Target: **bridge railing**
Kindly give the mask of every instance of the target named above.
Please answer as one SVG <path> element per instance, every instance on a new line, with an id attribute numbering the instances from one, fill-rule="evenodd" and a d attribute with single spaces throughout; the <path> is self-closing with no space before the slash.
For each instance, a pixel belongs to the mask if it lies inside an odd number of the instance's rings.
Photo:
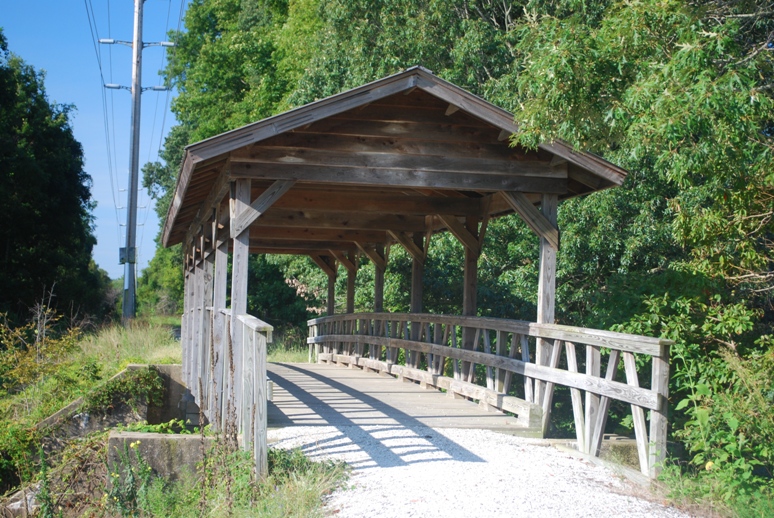
<path id="1" fill-rule="evenodd" d="M 185 381 L 213 429 L 234 437 L 241 437 L 240 445 L 244 450 L 252 449 L 256 464 L 256 472 L 264 477 L 268 472 L 267 449 L 267 383 L 266 366 L 267 344 L 272 342 L 273 327 L 251 315 L 241 314 L 233 318 L 230 309 L 215 310 L 209 306 L 207 319 L 200 323 L 202 330 L 183 349 L 183 364 Z"/>
<path id="2" fill-rule="evenodd" d="M 611 400 L 621 401 L 630 405 L 641 471 L 655 478 L 666 455 L 667 409 L 670 340 L 597 330 L 503 319 L 426 314 L 354 313 L 317 318 L 309 321 L 310 360 L 344 364 L 387 373 L 425 385 L 443 389 L 453 396 L 473 399 L 486 408 L 514 413 L 521 424 L 544 436 L 547 429 L 555 385 L 567 386 L 570 390 L 578 450 L 599 456 Z M 637 366 L 650 363 L 651 379 L 641 382 Z M 616 381 L 622 361 L 624 381 Z M 649 412 L 649 431 L 645 422 Z"/>

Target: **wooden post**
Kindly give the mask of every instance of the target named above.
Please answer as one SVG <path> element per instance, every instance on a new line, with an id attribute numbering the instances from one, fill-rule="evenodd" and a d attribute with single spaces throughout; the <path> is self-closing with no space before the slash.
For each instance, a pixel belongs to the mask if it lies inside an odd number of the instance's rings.
<path id="1" fill-rule="evenodd" d="M 354 308 L 355 294 L 357 270 L 358 261 L 357 254 L 350 253 L 348 257 L 349 261 L 353 268 L 347 268 L 347 283 L 346 306 L 346 313 L 354 313 Z"/>
<path id="2" fill-rule="evenodd" d="M 464 246 L 465 255 L 464 262 L 463 297 L 463 316 L 476 316 L 477 312 L 477 267 L 480 251 L 479 247 L 473 248 L 469 246 Z M 475 346 L 476 329 L 471 328 L 463 327 L 462 344 L 463 348 L 469 350 L 473 350 Z M 467 217 L 465 228 L 474 236 L 478 236 L 478 219 L 475 217 Z M 474 381 L 470 371 L 472 364 L 466 361 L 462 366 L 462 379 L 473 382 Z"/>
<path id="3" fill-rule="evenodd" d="M 386 260 L 385 247 L 382 245 L 376 245 L 376 254 L 385 259 L 385 266 L 381 266 L 378 264 L 374 263 L 375 272 L 374 283 L 374 312 L 383 312 L 384 292 L 384 282 L 386 267 Z"/>
<path id="4" fill-rule="evenodd" d="M 190 332 L 189 313 L 190 309 L 189 292 L 191 288 L 191 282 L 189 270 L 184 262 L 184 293 L 183 300 L 184 304 L 183 311 L 181 318 L 181 338 L 182 360 L 182 380 L 188 387 L 188 373 L 190 369 L 188 359 L 189 350 L 188 337 Z"/>
<path id="5" fill-rule="evenodd" d="M 650 456 L 649 469 L 651 478 L 656 478 L 662 469 L 667 453 L 668 396 L 669 388 L 669 345 L 660 345 L 660 355 L 653 357 L 651 387 L 658 395 L 658 410 L 651 410 L 650 429 Z"/>
<path id="6" fill-rule="evenodd" d="M 330 316 L 335 314 L 335 289 L 337 273 L 335 268 L 333 273 L 328 273 L 327 299 L 327 303 L 326 314 Z"/>
<path id="7" fill-rule="evenodd" d="M 212 248 L 212 239 L 205 251 L 204 259 L 202 264 L 203 270 L 203 293 L 202 328 L 202 360 L 200 372 L 203 378 L 202 408 L 210 422 L 215 418 L 211 411 L 212 407 L 211 401 L 213 396 L 212 385 L 212 367 L 211 362 L 214 355 L 213 350 L 212 330 L 211 326 L 212 320 L 211 315 L 213 300 L 213 274 L 215 257 Z M 199 426 L 203 426 L 202 422 Z"/>
<path id="8" fill-rule="evenodd" d="M 253 438 L 254 436 L 253 453 L 256 465 L 256 473 L 260 479 L 266 478 L 268 474 L 267 415 L 267 396 L 266 391 L 267 379 L 266 368 L 267 346 L 268 340 L 265 333 L 253 331 L 255 338 L 254 342 L 256 347 L 253 355 L 254 363 L 252 367 L 255 374 L 254 395 L 253 394 L 255 416 Z"/>
<path id="9" fill-rule="evenodd" d="M 192 366 L 190 390 L 194 397 L 197 405 L 201 405 L 201 401 L 199 391 L 200 364 L 202 344 L 202 329 L 201 324 L 202 320 L 203 294 L 203 274 L 202 265 L 200 261 L 199 252 L 194 257 L 194 298 L 192 318 L 193 345 L 192 350 L 192 358 L 191 362 Z"/>
<path id="10" fill-rule="evenodd" d="M 556 250 L 546 238 L 540 237 L 540 265 L 538 292 L 537 323 L 554 323 L 555 303 L 556 255 Z M 552 224 L 556 227 L 557 217 L 558 196 L 554 194 L 543 194 L 541 206 L 541 213 Z M 541 365 L 548 365 L 551 352 L 550 343 L 538 337 L 536 351 L 536 364 Z M 552 404 L 543 405 L 546 387 L 545 382 L 535 381 L 535 402 L 550 410 Z M 543 436 L 545 437 L 550 417 L 544 414 L 544 423 Z"/>
<path id="11" fill-rule="evenodd" d="M 249 225 L 233 239 L 231 301 L 231 321 L 232 344 L 234 351 L 234 359 L 235 379 L 239 380 L 233 388 L 234 408 L 241 409 L 242 388 L 241 383 L 242 375 L 243 327 L 237 320 L 238 316 L 246 313 L 247 307 L 247 294 L 249 243 Z M 251 183 L 249 179 L 237 179 L 232 186 L 231 203 L 230 208 L 231 224 L 234 225 L 236 220 L 250 205 L 250 191 Z M 239 430 L 241 416 L 237 415 L 237 430 Z"/>
<path id="12" fill-rule="evenodd" d="M 216 394 L 216 398 L 214 402 L 215 412 L 211 421 L 221 431 L 225 431 L 226 408 L 225 399 L 226 395 L 230 393 L 230 374 L 227 368 L 227 342 L 225 320 L 225 316 L 220 309 L 225 309 L 227 300 L 228 250 L 229 244 L 227 239 L 219 239 L 216 232 L 215 241 L 216 246 L 214 257 L 215 261 L 213 285 L 213 338 L 215 350 L 214 381 Z"/>
<path id="13" fill-rule="evenodd" d="M 414 256 L 412 263 L 412 272 L 410 302 L 410 313 L 421 313 L 423 309 L 423 288 L 424 260 Z M 411 351 L 406 358 L 406 364 L 414 368 L 418 368 L 419 362 L 417 351 Z M 412 322 L 411 327 L 411 340 L 419 340 L 420 336 L 420 328 L 421 324 L 418 322 Z M 413 242 L 419 249 L 424 250 L 424 235 L 416 232 L 413 237 Z"/>

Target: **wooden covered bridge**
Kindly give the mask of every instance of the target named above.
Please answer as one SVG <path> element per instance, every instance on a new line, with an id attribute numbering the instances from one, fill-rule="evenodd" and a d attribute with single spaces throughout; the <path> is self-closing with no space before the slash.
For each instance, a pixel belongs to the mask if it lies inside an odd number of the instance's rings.
<path id="1" fill-rule="evenodd" d="M 273 328 L 246 313 L 249 253 L 306 254 L 328 274 L 328 315 L 309 322 L 310 358 L 390 374 L 475 401 L 489 409 L 511 413 L 524 426 L 546 433 L 555 385 L 570 387 L 579 450 L 598 455 L 611 399 L 630 403 L 642 472 L 655 477 L 666 451 L 669 340 L 554 325 L 556 253 L 561 243 L 556 221 L 557 204 L 563 199 L 621 185 L 627 172 L 596 156 L 580 152 L 561 142 L 542 145 L 535 151 L 509 145 L 509 136 L 518 131 L 513 115 L 437 77 L 420 66 L 188 146 L 163 231 L 164 246 L 182 243 L 185 254 L 185 306 L 182 325 L 184 379 L 214 426 L 241 431 L 243 447 L 254 448 L 258 472 L 266 471 L 266 344 Z M 477 263 L 489 219 L 516 213 L 540 238 L 540 267 L 536 322 L 477 317 Z M 422 313 L 423 268 L 432 234 L 448 230 L 465 246 L 463 316 Z M 413 259 L 410 314 L 383 313 L 384 275 L 391 245 L 403 246 Z M 360 256 L 366 256 L 374 263 L 373 313 L 354 313 L 355 277 Z M 334 288 L 340 265 L 347 274 L 347 306 L 345 314 L 334 315 Z M 651 377 L 645 381 L 638 378 L 636 356 L 650 357 Z M 231 255 L 230 309 L 227 305 L 229 251 Z M 621 360 L 623 380 L 616 381 Z"/>

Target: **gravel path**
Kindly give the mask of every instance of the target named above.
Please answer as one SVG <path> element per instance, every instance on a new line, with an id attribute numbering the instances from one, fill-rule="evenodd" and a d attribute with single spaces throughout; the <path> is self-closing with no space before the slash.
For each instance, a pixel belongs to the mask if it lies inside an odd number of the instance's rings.
<path id="1" fill-rule="evenodd" d="M 274 447 L 291 448 L 299 447 L 313 459 L 342 459 L 355 468 L 345 488 L 334 493 L 327 504 L 330 512 L 338 517 L 405 517 L 442 518 L 490 516 L 567 517 L 677 517 L 688 516 L 675 509 L 634 496 L 640 489 L 627 482 L 610 470 L 531 440 L 484 430 L 464 429 L 438 429 L 392 425 L 330 426 L 289 427 L 269 431 L 269 440 Z"/>

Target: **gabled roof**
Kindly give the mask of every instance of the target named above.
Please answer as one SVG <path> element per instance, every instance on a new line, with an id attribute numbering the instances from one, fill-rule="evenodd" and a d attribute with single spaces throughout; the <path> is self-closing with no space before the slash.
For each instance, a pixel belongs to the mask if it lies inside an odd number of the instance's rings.
<path id="1" fill-rule="evenodd" d="M 162 239 L 165 246 L 181 242 L 190 225 L 200 223 L 201 216 L 225 196 L 224 184 L 232 174 L 232 159 L 237 155 L 243 162 L 241 175 L 251 174 L 254 179 L 293 178 L 304 182 L 331 185 L 353 185 L 418 188 L 438 188 L 439 183 L 423 179 L 427 171 L 454 177 L 446 186 L 461 191 L 489 192 L 501 190 L 514 190 L 526 192 L 559 192 L 561 197 L 568 197 L 622 184 L 626 171 L 592 154 L 576 151 L 562 141 L 541 145 L 537 152 L 522 151 L 522 155 L 545 161 L 545 153 L 549 153 L 551 165 L 566 161 L 568 172 L 556 183 L 557 189 L 546 188 L 548 177 L 541 184 L 510 180 L 509 171 L 532 163 L 515 156 L 504 162 L 494 162 L 483 151 L 468 159 L 445 160 L 444 153 L 435 151 L 433 155 L 421 151 L 407 159 L 405 150 L 388 149 L 384 152 L 369 155 L 348 161 L 337 155 L 330 164 L 314 164 L 308 159 L 310 149 L 299 149 L 300 132 L 359 110 L 365 110 L 370 104 L 392 102 L 402 95 L 416 99 L 416 103 L 449 103 L 444 116 L 464 116 L 495 132 L 495 138 L 487 137 L 493 144 L 508 148 L 507 136 L 519 131 L 512 114 L 436 76 L 422 67 L 412 67 L 402 72 L 187 146 L 171 205 L 164 226 Z M 275 157 L 271 163 L 265 157 L 272 150 L 260 146 L 287 135 L 296 135 L 293 151 L 283 151 L 287 156 Z M 495 168 L 498 163 L 507 166 L 499 172 L 502 181 L 483 181 L 485 177 L 474 173 Z M 396 133 L 395 138 L 428 139 L 415 119 L 417 134 Z M 313 153 L 318 161 L 330 151 L 322 144 L 318 144 Z M 361 168 L 363 174 L 343 180 L 348 168 Z M 489 146 L 477 135 L 470 144 L 476 148 Z M 454 128 L 436 115 L 443 128 L 448 128 L 450 136 Z M 500 160 L 506 149 L 491 156 Z M 409 120 L 413 111 L 404 109 Z M 330 138 L 342 135 L 338 129 Z M 363 133 L 363 139 L 377 136 Z M 538 177 L 539 173 L 527 173 L 532 178 Z M 387 133 L 389 125 L 381 120 Z M 375 166 L 375 156 L 382 157 Z M 319 129 L 316 138 L 326 130 Z"/>

